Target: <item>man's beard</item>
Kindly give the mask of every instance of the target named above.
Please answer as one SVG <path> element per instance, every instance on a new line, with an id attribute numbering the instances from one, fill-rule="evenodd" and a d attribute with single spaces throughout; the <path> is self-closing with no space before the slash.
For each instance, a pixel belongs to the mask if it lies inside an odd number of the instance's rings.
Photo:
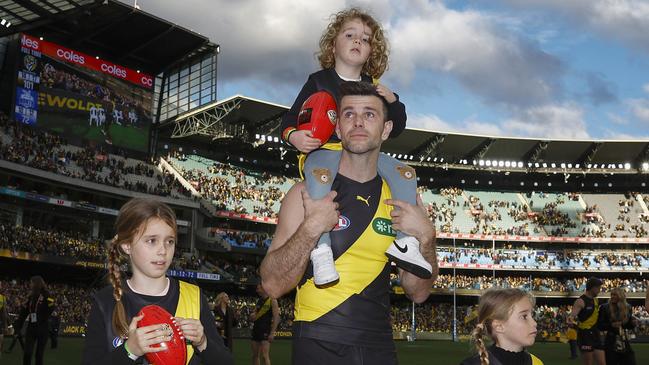
<path id="1" fill-rule="evenodd" d="M 353 154 L 359 155 L 367 153 L 380 148 L 380 142 L 372 141 L 360 143 L 348 143 L 341 141 L 343 149 Z"/>

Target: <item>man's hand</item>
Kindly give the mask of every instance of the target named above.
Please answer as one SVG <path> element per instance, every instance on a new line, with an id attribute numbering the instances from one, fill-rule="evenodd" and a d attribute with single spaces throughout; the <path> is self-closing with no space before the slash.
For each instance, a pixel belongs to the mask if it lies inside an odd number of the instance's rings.
<path id="1" fill-rule="evenodd" d="M 407 235 L 414 236 L 422 245 L 426 242 L 431 242 L 434 235 L 434 227 L 429 218 L 420 196 L 417 194 L 417 206 L 399 200 L 391 199 L 387 199 L 385 203 L 398 209 L 391 210 L 392 224 L 393 229 L 400 231 Z"/>
<path id="2" fill-rule="evenodd" d="M 309 234 L 319 237 L 322 233 L 328 232 L 335 227 L 339 220 L 338 203 L 333 201 L 337 194 L 335 191 L 330 191 L 323 199 L 315 200 L 312 199 L 305 188 L 301 191 L 304 209 L 304 216 L 303 227 L 308 230 Z"/>
<path id="3" fill-rule="evenodd" d="M 308 153 L 320 147 L 322 143 L 319 139 L 315 138 L 314 139 L 311 131 L 303 130 L 296 130 L 290 134 L 289 139 L 289 143 L 296 147 L 300 152 L 304 153 Z"/>

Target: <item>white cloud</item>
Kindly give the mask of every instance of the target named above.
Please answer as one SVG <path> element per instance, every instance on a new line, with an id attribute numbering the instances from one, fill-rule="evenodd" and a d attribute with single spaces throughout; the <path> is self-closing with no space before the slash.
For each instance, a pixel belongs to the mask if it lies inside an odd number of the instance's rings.
<path id="1" fill-rule="evenodd" d="M 503 130 L 508 134 L 537 138 L 579 139 L 586 139 L 590 137 L 587 131 L 586 124 L 584 120 L 584 112 L 582 108 L 573 104 L 564 104 L 558 105 L 550 104 L 538 107 L 532 107 L 528 109 L 522 110 L 513 117 L 502 123 Z"/>
<path id="2" fill-rule="evenodd" d="M 572 0 L 568 1 L 562 0 L 528 0 L 523 2 L 515 0 L 502 0 L 512 6 L 523 8 L 536 7 L 548 10 L 555 16 L 562 15 L 572 24 L 580 24 L 584 27 L 592 30 L 606 38 L 619 40 L 635 49 L 639 48 L 645 52 L 649 52 L 649 36 L 649 3 L 644 0 Z"/>
<path id="3" fill-rule="evenodd" d="M 418 70 L 425 69 L 450 75 L 455 78 L 466 88 L 488 102 L 503 104 L 507 106 L 526 106 L 538 104 L 545 104 L 561 94 L 559 79 L 563 71 L 561 63 L 557 58 L 544 52 L 536 45 L 518 38 L 498 27 L 498 22 L 491 16 L 471 10 L 461 12 L 446 8 L 443 4 L 437 2 L 423 5 L 411 12 L 395 20 L 390 33 L 393 52 L 391 68 L 396 71 L 396 75 L 403 83 L 416 82 Z"/>
<path id="4" fill-rule="evenodd" d="M 649 100 L 643 99 L 630 99 L 626 102 L 635 117 L 644 122 L 649 122 Z"/>
<path id="5" fill-rule="evenodd" d="M 469 120 L 454 124 L 445 121 L 435 115 L 416 114 L 408 118 L 408 127 L 440 132 L 458 133 L 473 134 L 495 136 L 502 136 L 503 134 L 501 127 L 495 124 L 473 120 Z"/>
<path id="6" fill-rule="evenodd" d="M 628 124 L 628 120 L 625 118 L 619 115 L 608 112 L 607 115 L 608 118 L 612 123 L 620 125 L 626 125 Z"/>

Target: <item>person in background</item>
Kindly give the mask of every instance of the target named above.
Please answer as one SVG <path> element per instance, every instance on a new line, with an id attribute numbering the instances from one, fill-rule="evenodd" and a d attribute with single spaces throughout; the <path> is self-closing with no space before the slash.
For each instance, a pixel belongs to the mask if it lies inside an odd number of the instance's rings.
<path id="1" fill-rule="evenodd" d="M 21 309 L 17 320 L 13 327 L 18 328 L 22 328 L 24 322 L 27 320 L 27 326 L 23 360 L 23 365 L 30 365 L 35 350 L 35 361 L 36 365 L 43 365 L 44 353 L 48 336 L 48 325 L 50 316 L 55 309 L 55 301 L 48 293 L 44 279 L 40 276 L 32 276 L 30 280 L 31 290 L 26 303 Z"/>
<path id="2" fill-rule="evenodd" d="M 234 314 L 232 309 L 230 306 L 230 300 L 228 294 L 224 292 L 222 292 L 217 295 L 215 302 L 216 302 L 213 311 L 219 333 L 223 339 L 226 347 L 231 351 L 233 351 L 233 344 L 232 331 L 234 319 Z"/>

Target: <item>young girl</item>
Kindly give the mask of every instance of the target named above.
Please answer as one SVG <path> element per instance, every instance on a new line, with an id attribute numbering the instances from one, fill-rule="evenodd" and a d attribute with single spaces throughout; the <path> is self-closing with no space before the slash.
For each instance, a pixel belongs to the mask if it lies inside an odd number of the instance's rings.
<path id="1" fill-rule="evenodd" d="M 121 208 L 115 224 L 117 234 L 110 243 L 108 265 L 111 285 L 95 294 L 88 322 L 83 359 L 83 364 L 132 364 L 146 353 L 164 351 L 165 347 L 151 347 L 171 339 L 171 335 L 163 330 L 164 325 L 152 325 L 138 328 L 136 323 L 144 317 L 136 315 L 142 307 L 154 303 L 173 314 L 185 338 L 189 343 L 187 347 L 187 364 L 232 364 L 232 358 L 218 333 L 213 316 L 209 310 L 206 299 L 197 286 L 166 277 L 166 273 L 173 258 L 177 234 L 175 214 L 168 206 L 155 200 L 137 198 L 129 201 Z M 122 267 L 125 262 L 129 264 L 133 276 L 127 279 Z"/>
<path id="2" fill-rule="evenodd" d="M 404 130 L 406 122 L 405 106 L 391 90 L 377 81 L 387 68 L 388 62 L 388 46 L 380 24 L 368 14 L 356 8 L 353 8 L 336 13 L 320 39 L 319 61 L 323 69 L 310 75 L 291 108 L 284 116 L 282 120 L 283 139 L 291 144 L 304 154 L 309 154 L 302 169 L 303 154 L 300 159 L 300 172 L 304 171 L 304 176 L 309 194 L 314 199 L 323 198 L 331 189 L 339 164 L 341 147 L 338 139 L 334 134 L 327 143 L 321 146 L 321 141 L 313 137 L 310 131 L 297 130 L 297 121 L 301 106 L 308 97 L 317 91 L 326 90 L 339 102 L 339 85 L 344 81 L 356 81 L 373 82 L 376 86 L 378 93 L 388 101 L 388 119 L 394 123 L 390 137 L 396 137 Z M 416 178 L 414 169 L 382 153 L 378 165 L 379 173 L 386 181 L 390 187 L 393 198 L 416 205 Z M 429 278 L 432 274 L 432 267 L 423 257 L 419 251 L 419 242 L 413 237 L 406 236 L 398 231 L 395 243 L 385 252 L 397 265 L 404 269 L 424 278 Z M 329 236 L 327 232 L 320 239 L 316 248 L 311 255 L 315 285 L 327 285 L 338 280 Z M 367 202 L 372 197 L 360 197 L 359 203 Z"/>
<path id="3" fill-rule="evenodd" d="M 533 317 L 534 299 L 530 294 L 519 289 L 491 289 L 480 297 L 478 312 L 478 323 L 472 334 L 478 354 L 473 357 L 464 360 L 460 365 L 542 365 L 542 361 L 524 349 L 534 344 L 537 331 L 536 322 Z M 487 349 L 483 338 L 486 333 L 495 343 Z"/>

